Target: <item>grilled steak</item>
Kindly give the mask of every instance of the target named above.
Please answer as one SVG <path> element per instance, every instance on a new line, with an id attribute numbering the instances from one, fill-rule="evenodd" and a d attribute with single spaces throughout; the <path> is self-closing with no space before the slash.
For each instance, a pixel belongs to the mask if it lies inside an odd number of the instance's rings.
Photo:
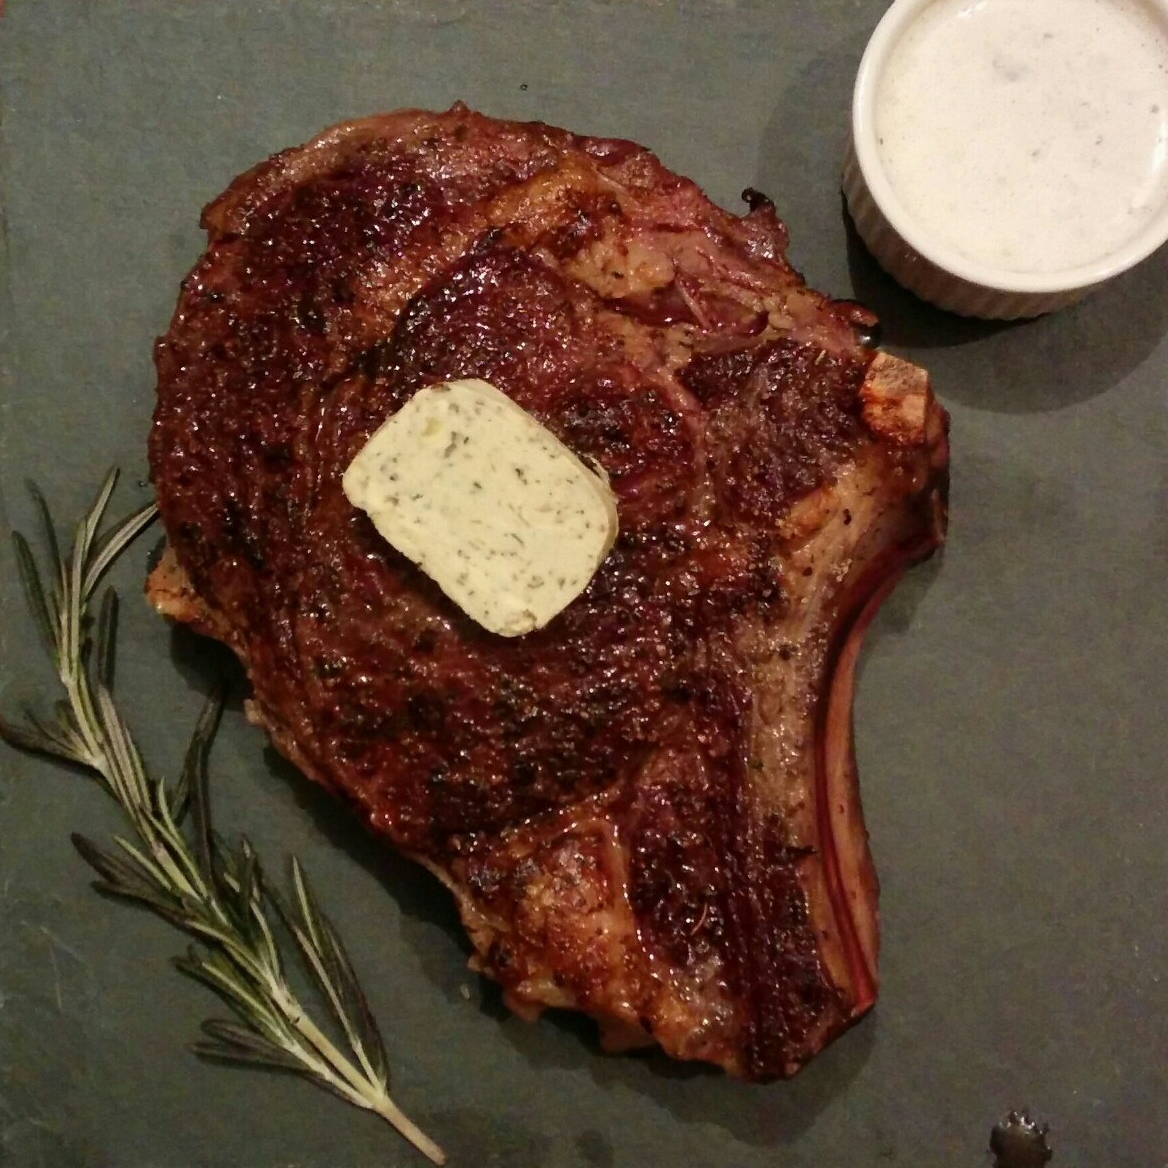
<path id="1" fill-rule="evenodd" d="M 156 608 L 230 645 L 255 689 L 250 711 L 282 753 L 349 802 L 369 825 L 440 876 L 456 897 L 481 970 L 499 981 L 516 1013 L 575 1006 L 597 1017 L 610 1047 L 658 1042 L 673 1057 L 707 1060 L 752 1080 L 789 1074 L 871 1006 L 877 989 L 876 885 L 860 811 L 851 746 L 851 678 L 861 629 L 898 574 L 942 539 L 947 422 L 920 369 L 863 347 L 864 310 L 811 292 L 785 260 L 786 232 L 765 197 L 748 191 L 749 214 L 729 215 L 635 144 L 482 117 L 459 105 L 444 113 L 401 112 L 344 124 L 247 172 L 204 211 L 209 248 L 185 281 L 169 333 L 157 343 L 158 398 L 149 458 L 170 548 L 147 586 Z M 608 475 L 618 500 L 621 536 L 584 594 L 542 630 L 510 640 L 479 629 L 374 530 L 341 492 L 341 473 L 373 431 L 423 385 L 462 376 L 487 378 Z"/>

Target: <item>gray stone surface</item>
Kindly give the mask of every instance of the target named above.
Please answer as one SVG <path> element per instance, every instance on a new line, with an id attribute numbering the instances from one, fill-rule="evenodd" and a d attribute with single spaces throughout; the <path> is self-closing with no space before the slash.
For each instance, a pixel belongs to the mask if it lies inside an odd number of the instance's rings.
<path id="1" fill-rule="evenodd" d="M 911 575 L 876 621 L 864 659 L 855 716 L 865 804 L 883 887 L 883 991 L 877 1011 L 790 1083 L 757 1088 L 655 1059 L 603 1057 L 583 1021 L 517 1022 L 469 972 L 454 912 L 432 880 L 392 856 L 273 755 L 233 708 L 213 754 L 214 790 L 221 826 L 249 831 L 267 857 L 299 853 L 350 944 L 390 1043 L 399 1100 L 463 1166 L 539 1167 L 984 1165 L 990 1127 L 1009 1108 L 1027 1106 L 1051 1124 L 1058 1166 L 1155 1165 L 1168 1159 L 1168 734 L 1168 505 L 1165 392 L 1168 255 L 1162 253 L 1078 307 L 1036 323 L 1001 327 L 960 321 L 925 307 L 887 282 L 848 233 L 836 183 L 853 74 L 883 0 L 498 0 L 11 0 L 0 24 L 0 507 L 3 524 L 30 525 L 23 479 L 34 475 L 64 518 L 74 516 L 111 462 L 126 469 L 122 505 L 143 497 L 153 337 L 165 327 L 181 276 L 199 252 L 198 209 L 243 168 L 343 117 L 404 105 L 443 106 L 458 97 L 495 115 L 525 116 L 642 141 L 730 207 L 747 184 L 771 192 L 792 231 L 794 260 L 818 288 L 864 299 L 883 315 L 889 347 L 927 365 L 953 417 L 952 532 L 945 556 Z M 97 897 L 67 839 L 71 829 L 109 838 L 117 820 L 96 789 L 74 774 L 6 750 L 0 755 L 0 1166 L 68 1168 L 314 1168 L 422 1163 L 380 1125 L 294 1079 L 201 1065 L 182 1048 L 217 1005 L 167 968 L 178 939 L 154 918 Z M 150 761 L 173 772 L 218 656 L 133 603 L 148 547 L 143 542 L 116 575 L 127 596 L 118 687 Z M 5 701 L 17 701 L 45 681 L 6 545 L 0 561 L 0 680 Z"/>

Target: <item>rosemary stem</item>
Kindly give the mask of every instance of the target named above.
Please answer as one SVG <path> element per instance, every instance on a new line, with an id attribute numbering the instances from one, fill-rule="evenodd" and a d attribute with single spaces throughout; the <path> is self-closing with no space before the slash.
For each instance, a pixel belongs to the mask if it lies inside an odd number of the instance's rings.
<path id="1" fill-rule="evenodd" d="M 73 840 L 99 875 L 101 889 L 147 906 L 200 943 L 176 962 L 180 970 L 220 994 L 240 1021 L 210 1020 L 203 1031 L 215 1041 L 196 1044 L 196 1052 L 214 1058 L 294 1070 L 358 1107 L 378 1115 L 437 1166 L 446 1163 L 443 1151 L 401 1112 L 389 1095 L 384 1046 L 338 936 L 317 907 L 296 858 L 291 861 L 300 921 L 288 917 L 273 889 L 265 887 L 257 856 L 246 838 L 235 853 L 211 829 L 206 791 L 205 755 L 222 706 L 212 697 L 191 739 L 181 781 L 175 786 L 153 779 L 111 692 L 117 597 L 107 597 L 94 639 L 89 602 L 104 573 L 156 513 L 153 504 L 142 508 L 102 539 L 99 531 L 117 476 L 108 474 L 93 506 L 76 529 L 71 557 L 62 557 L 48 507 L 34 487 L 51 554 L 53 587 L 48 591 L 25 538 L 14 535 L 22 578 L 64 694 L 56 729 L 46 728 L 31 713 L 23 726 L 0 720 L 0 735 L 13 745 L 54 755 L 85 766 L 120 807 L 131 828 L 110 853 L 80 835 Z M 349 1045 L 351 1058 L 313 1020 L 284 978 L 280 947 L 265 913 L 269 906 L 283 916 L 337 1027 L 338 1041 Z M 193 842 L 181 825 L 188 807 L 195 825 Z"/>
<path id="2" fill-rule="evenodd" d="M 345 1079 L 347 1085 L 357 1097 L 357 1104 L 379 1115 L 388 1122 L 405 1138 L 436 1165 L 445 1165 L 446 1157 L 442 1149 L 401 1111 L 383 1086 L 375 1092 L 369 1088 L 373 1085 L 357 1071 L 350 1062 L 304 1012 L 295 998 L 289 996 L 287 1000 L 290 1011 L 287 1016 L 290 1023 L 319 1053 L 334 1070 Z"/>
<path id="3" fill-rule="evenodd" d="M 346 1057 L 316 1025 L 307 1014 L 296 997 L 277 983 L 270 983 L 273 998 L 277 1001 L 286 1020 L 293 1029 L 311 1045 L 345 1082 L 347 1086 L 363 1099 L 369 1097 L 370 1082 L 361 1076 Z"/>
<path id="4" fill-rule="evenodd" d="M 383 1094 L 371 1109 L 392 1125 L 398 1132 L 433 1163 L 440 1166 L 445 1164 L 447 1157 L 441 1148 L 423 1131 L 406 1116 L 387 1094 Z"/>

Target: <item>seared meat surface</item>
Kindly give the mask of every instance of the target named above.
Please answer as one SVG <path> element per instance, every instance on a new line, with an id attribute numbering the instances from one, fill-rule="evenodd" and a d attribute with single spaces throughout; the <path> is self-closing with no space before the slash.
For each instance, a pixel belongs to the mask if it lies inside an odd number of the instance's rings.
<path id="1" fill-rule="evenodd" d="M 657 1042 L 673 1057 L 708 1060 L 749 1079 L 787 1075 L 872 1005 L 876 989 L 876 891 L 851 760 L 851 673 L 862 625 L 901 569 L 942 539 L 947 422 L 920 369 L 862 347 L 865 312 L 810 291 L 785 260 L 786 235 L 768 200 L 751 192 L 746 216 L 728 215 L 638 145 L 483 117 L 458 106 L 442 114 L 404 111 L 342 125 L 247 172 L 203 213 L 209 248 L 185 281 L 169 333 L 157 343 L 158 402 L 150 444 L 151 470 L 171 548 L 147 586 L 156 608 L 230 645 L 255 688 L 251 711 L 280 750 L 451 887 L 484 972 L 500 982 L 517 1013 L 576 1006 L 599 1018 L 610 1046 Z M 620 538 L 584 594 L 542 630 L 510 640 L 479 629 L 374 530 L 341 492 L 341 473 L 374 430 L 423 385 L 466 376 L 488 379 L 608 474 L 619 504 Z"/>

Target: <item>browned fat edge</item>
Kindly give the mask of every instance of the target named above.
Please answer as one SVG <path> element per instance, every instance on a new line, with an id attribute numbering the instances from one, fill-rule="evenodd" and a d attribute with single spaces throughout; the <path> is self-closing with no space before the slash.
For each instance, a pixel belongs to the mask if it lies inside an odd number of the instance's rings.
<path id="1" fill-rule="evenodd" d="M 910 514 L 899 523 L 909 534 L 876 558 L 848 591 L 849 603 L 830 648 L 825 673 L 825 695 L 817 713 L 816 752 L 817 828 L 822 843 L 825 880 L 849 970 L 855 979 L 853 1021 L 873 1006 L 878 986 L 877 879 L 866 840 L 854 750 L 853 704 L 855 669 L 867 627 L 887 597 L 910 567 L 930 556 L 944 541 L 947 516 L 948 416 L 935 400 L 925 370 L 887 354 L 875 355 L 863 386 L 865 420 L 873 430 L 903 446 L 925 446 L 930 452 L 930 477 L 908 502 Z M 857 857 L 856 870 L 845 875 L 841 865 L 840 832 L 851 832 L 861 837 L 842 854 Z M 863 896 L 859 903 L 849 889 Z"/>
<path id="2" fill-rule="evenodd" d="M 836 825 L 863 830 L 854 754 L 853 711 L 854 675 L 865 632 L 873 617 L 912 563 L 926 557 L 936 546 L 931 540 L 924 540 L 902 558 L 894 553 L 874 564 L 857 583 L 850 622 L 845 623 L 833 644 L 825 674 L 828 680 L 816 731 L 816 809 L 818 833 L 823 845 L 823 860 L 826 883 L 848 968 L 855 980 L 851 1018 L 857 1018 L 873 1006 L 878 986 L 878 935 L 875 929 L 861 929 L 858 921 L 865 916 L 874 921 L 877 913 L 877 883 L 871 859 L 865 846 L 860 871 L 851 886 L 864 894 L 864 906 L 854 904 L 841 868 Z M 838 800 L 840 815 L 834 811 Z"/>

